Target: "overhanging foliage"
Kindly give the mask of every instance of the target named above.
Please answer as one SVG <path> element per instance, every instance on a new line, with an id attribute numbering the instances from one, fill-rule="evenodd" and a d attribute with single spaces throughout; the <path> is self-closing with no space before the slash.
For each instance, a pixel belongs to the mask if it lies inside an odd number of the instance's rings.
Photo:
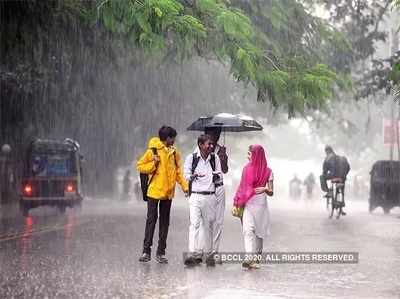
<path id="1" fill-rule="evenodd" d="M 297 112 L 303 113 L 308 109 L 324 109 L 327 100 L 332 94 L 335 83 L 343 87 L 343 81 L 328 64 L 333 51 L 348 51 L 349 45 L 339 33 L 319 19 L 310 15 L 300 3 L 294 0 L 240 1 L 201 0 L 195 1 L 159 0 L 98 0 L 91 9 L 86 9 L 86 15 L 93 16 L 117 37 L 131 43 L 132 49 L 140 47 L 150 54 L 149 58 L 156 61 L 173 59 L 178 62 L 196 56 L 219 60 L 230 65 L 233 76 L 238 80 L 254 85 L 258 90 L 258 100 L 272 102 L 275 107 L 286 106 L 291 117 Z"/>

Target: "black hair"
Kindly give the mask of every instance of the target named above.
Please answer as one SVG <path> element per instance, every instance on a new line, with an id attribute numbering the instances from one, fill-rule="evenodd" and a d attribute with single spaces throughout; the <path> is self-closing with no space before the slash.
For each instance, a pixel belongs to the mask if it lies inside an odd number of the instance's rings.
<path id="1" fill-rule="evenodd" d="M 177 132 L 174 128 L 167 126 L 163 125 L 159 130 L 159 137 L 161 141 L 165 141 L 168 137 L 175 138 L 177 136 Z"/>
<path id="2" fill-rule="evenodd" d="M 198 145 L 203 144 L 208 140 L 210 140 L 211 142 L 212 139 L 210 135 L 206 134 L 203 134 L 199 136 L 197 142 Z"/>
<path id="3" fill-rule="evenodd" d="M 328 153 L 334 153 L 334 152 L 333 148 L 329 145 L 326 145 L 325 148 L 325 152 Z"/>

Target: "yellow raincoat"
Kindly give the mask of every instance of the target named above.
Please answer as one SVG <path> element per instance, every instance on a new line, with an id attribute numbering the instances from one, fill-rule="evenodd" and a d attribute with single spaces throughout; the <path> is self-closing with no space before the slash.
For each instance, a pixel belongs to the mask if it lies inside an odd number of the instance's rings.
<path id="1" fill-rule="evenodd" d="M 188 192 L 188 183 L 183 176 L 181 161 L 181 156 L 175 147 L 166 147 L 158 137 L 152 137 L 149 142 L 148 148 L 142 157 L 137 162 L 137 170 L 141 173 L 150 174 L 149 179 L 150 180 L 153 172 L 156 171 L 154 178 L 152 179 L 148 189 L 147 195 L 148 197 L 161 200 L 166 199 L 171 199 L 174 197 L 176 181 L 178 182 L 182 188 L 184 192 Z M 153 152 L 151 148 L 157 148 L 157 154 L 160 158 L 160 161 L 156 170 L 156 166 L 153 160 Z"/>

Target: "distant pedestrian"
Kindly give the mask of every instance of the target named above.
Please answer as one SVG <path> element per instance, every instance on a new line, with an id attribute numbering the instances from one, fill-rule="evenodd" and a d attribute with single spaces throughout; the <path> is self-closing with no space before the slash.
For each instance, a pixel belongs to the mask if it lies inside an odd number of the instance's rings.
<path id="1" fill-rule="evenodd" d="M 290 181 L 289 184 L 289 196 L 292 200 L 293 199 L 297 200 L 301 198 L 301 181 L 297 176 L 295 173 L 293 177 Z"/>
<path id="2" fill-rule="evenodd" d="M 127 170 L 123 178 L 122 185 L 122 195 L 121 199 L 124 200 L 129 200 L 130 191 L 131 191 L 131 174 L 130 170 Z"/>
<path id="3" fill-rule="evenodd" d="M 306 194 L 308 199 L 312 199 L 313 195 L 313 191 L 316 183 L 315 177 L 313 173 L 310 173 L 306 178 L 303 183 L 305 185 L 306 189 Z"/>
<path id="4" fill-rule="evenodd" d="M 173 146 L 178 132 L 173 128 L 168 126 L 164 126 L 159 129 L 159 137 L 154 137 L 150 139 L 148 148 L 144 154 L 137 162 L 137 168 L 140 173 L 144 173 L 153 176 L 150 180 L 147 192 L 147 216 L 143 246 L 143 254 L 138 261 L 147 262 L 151 260 L 151 249 L 156 222 L 159 215 L 159 240 L 156 255 L 156 260 L 160 263 L 169 263 L 165 255 L 166 245 L 170 219 L 170 211 L 172 200 L 174 196 L 176 182 L 179 183 L 185 193 L 188 193 L 188 182 L 184 179 L 181 167 L 181 156 L 178 150 Z"/>

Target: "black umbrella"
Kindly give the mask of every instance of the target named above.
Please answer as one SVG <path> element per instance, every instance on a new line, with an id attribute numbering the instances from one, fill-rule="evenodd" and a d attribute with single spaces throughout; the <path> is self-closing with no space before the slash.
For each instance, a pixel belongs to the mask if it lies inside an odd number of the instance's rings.
<path id="1" fill-rule="evenodd" d="M 207 128 L 221 128 L 222 131 L 227 132 L 235 132 L 256 131 L 260 131 L 264 129 L 260 124 L 250 117 L 247 116 L 235 115 L 227 113 L 220 113 L 213 116 L 205 117 L 201 117 L 190 125 L 186 130 L 197 131 L 203 131 Z"/>

